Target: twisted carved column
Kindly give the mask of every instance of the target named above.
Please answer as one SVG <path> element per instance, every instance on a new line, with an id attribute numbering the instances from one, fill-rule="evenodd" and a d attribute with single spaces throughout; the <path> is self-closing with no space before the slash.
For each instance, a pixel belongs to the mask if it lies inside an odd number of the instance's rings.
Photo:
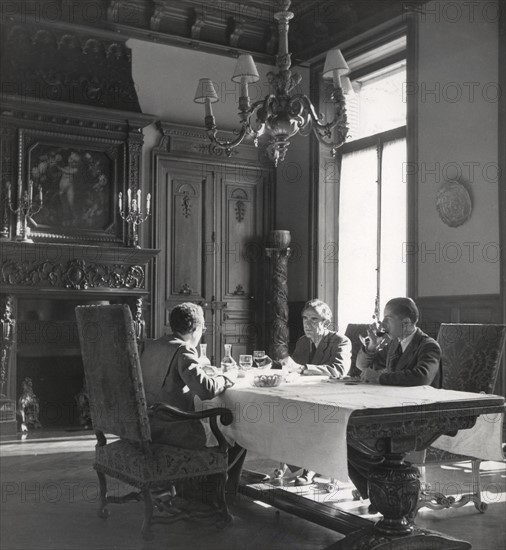
<path id="1" fill-rule="evenodd" d="M 289 231 L 281 230 L 270 231 L 268 243 L 266 250 L 267 256 L 272 259 L 272 273 L 271 296 L 272 320 L 271 331 L 270 354 L 272 358 L 278 360 L 288 356 L 288 342 L 289 338 L 288 323 L 288 296 L 287 275 L 288 259 L 290 255 L 290 250 L 289 246 L 291 239 Z"/>

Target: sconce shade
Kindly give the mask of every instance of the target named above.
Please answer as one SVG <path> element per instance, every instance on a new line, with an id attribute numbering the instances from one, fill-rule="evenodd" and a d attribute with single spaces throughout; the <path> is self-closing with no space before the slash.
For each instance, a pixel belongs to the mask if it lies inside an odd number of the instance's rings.
<path id="1" fill-rule="evenodd" d="M 207 99 L 212 103 L 217 102 L 219 98 L 214 87 L 212 80 L 208 78 L 200 78 L 194 99 L 194 103 L 205 103 Z"/>
<path id="2" fill-rule="evenodd" d="M 338 49 L 334 49 L 327 52 L 323 73 L 323 79 L 332 78 L 335 70 L 341 75 L 349 73 L 349 67 L 346 62 L 340 50 Z"/>
<path id="3" fill-rule="evenodd" d="M 247 83 L 255 82 L 259 80 L 259 75 L 253 59 L 251 55 L 240 55 L 238 58 L 234 73 L 231 80 L 235 82 L 241 82 L 241 79 L 245 79 Z"/>

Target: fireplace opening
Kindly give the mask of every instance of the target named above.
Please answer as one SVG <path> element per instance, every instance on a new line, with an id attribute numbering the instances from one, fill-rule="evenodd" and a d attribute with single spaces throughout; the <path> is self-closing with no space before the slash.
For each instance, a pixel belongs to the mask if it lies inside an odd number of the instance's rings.
<path id="1" fill-rule="evenodd" d="M 30 299 L 19 299 L 18 305 L 16 389 L 18 416 L 18 425 L 22 430 L 26 427 L 30 431 L 38 428 L 49 429 L 76 429 L 91 427 L 83 399 L 84 375 L 75 311 L 76 305 L 109 304 L 109 300 L 88 300 L 63 298 L 45 299 Z M 28 417 L 22 423 L 21 407 L 39 418 Z"/>
<path id="2" fill-rule="evenodd" d="M 38 418 L 41 428 L 48 429 L 63 429 L 85 427 L 81 422 L 80 411 L 78 407 L 78 397 L 83 387 L 83 368 L 81 356 L 21 357 L 18 360 L 17 384 L 19 399 L 23 399 L 23 384 L 26 378 L 30 379 L 33 393 L 38 401 L 39 411 Z M 33 423 L 28 426 L 29 430 L 37 428 Z"/>

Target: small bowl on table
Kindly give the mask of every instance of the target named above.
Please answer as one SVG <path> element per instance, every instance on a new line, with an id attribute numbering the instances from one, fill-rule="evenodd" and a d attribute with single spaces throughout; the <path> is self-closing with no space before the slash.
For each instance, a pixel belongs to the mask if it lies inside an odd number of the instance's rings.
<path id="1" fill-rule="evenodd" d="M 254 387 L 267 388 L 276 387 L 280 385 L 283 380 L 283 374 L 270 371 L 262 373 L 255 373 L 251 378 L 251 383 Z"/>

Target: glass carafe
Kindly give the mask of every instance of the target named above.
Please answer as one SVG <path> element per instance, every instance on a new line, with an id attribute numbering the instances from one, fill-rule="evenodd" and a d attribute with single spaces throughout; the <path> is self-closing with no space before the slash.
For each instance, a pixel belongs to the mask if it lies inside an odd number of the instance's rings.
<path id="1" fill-rule="evenodd" d="M 238 367 L 236 362 L 233 358 L 231 354 L 231 350 L 232 346 L 231 344 L 225 344 L 224 346 L 225 350 L 225 354 L 221 361 L 221 365 L 223 372 L 227 372 L 227 371 Z"/>
<path id="2" fill-rule="evenodd" d="M 208 366 L 212 364 L 207 356 L 207 344 L 201 343 L 199 347 L 200 347 L 200 355 L 199 360 L 200 364 L 204 366 Z"/>

